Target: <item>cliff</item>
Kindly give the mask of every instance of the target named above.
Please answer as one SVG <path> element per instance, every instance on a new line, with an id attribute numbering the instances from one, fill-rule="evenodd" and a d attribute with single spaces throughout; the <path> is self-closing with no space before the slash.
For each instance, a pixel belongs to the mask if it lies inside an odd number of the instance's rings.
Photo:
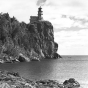
<path id="1" fill-rule="evenodd" d="M 19 62 L 34 60 L 39 60 L 43 58 L 47 59 L 52 58 L 57 58 L 60 56 L 57 53 L 58 48 L 58 44 L 55 42 L 54 41 L 54 36 L 53 25 L 48 21 L 39 21 L 31 24 L 27 24 L 24 22 L 19 22 L 15 17 L 11 18 L 10 18 L 8 13 L 4 13 L 6 14 L 0 14 L 0 62 L 4 63 L 5 62 L 10 62 L 21 61 Z"/>

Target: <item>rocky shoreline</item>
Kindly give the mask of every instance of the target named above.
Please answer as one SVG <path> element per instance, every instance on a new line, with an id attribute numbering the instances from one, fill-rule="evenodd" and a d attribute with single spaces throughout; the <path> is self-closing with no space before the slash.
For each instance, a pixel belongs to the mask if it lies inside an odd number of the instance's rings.
<path id="1" fill-rule="evenodd" d="M 73 78 L 68 79 L 70 80 L 66 80 L 62 83 L 57 82 L 59 81 L 53 80 L 44 80 L 34 81 L 27 79 L 26 79 L 22 77 L 17 73 L 15 72 L 1 71 L 0 72 L 0 88 L 81 88 L 79 83 Z"/>

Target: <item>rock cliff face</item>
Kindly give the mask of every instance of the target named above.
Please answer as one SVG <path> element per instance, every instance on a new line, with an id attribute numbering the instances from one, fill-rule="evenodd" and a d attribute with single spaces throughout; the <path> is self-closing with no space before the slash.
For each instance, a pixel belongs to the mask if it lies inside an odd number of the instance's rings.
<path id="1" fill-rule="evenodd" d="M 53 26 L 50 22 L 46 21 L 39 21 L 31 24 L 27 24 L 23 22 L 20 23 L 15 17 L 11 18 L 10 18 L 8 13 L 4 14 L 0 14 L 0 62 L 5 63 L 3 62 L 8 62 L 21 61 L 19 62 L 34 60 L 39 60 L 43 58 L 49 59 L 47 58 L 57 58 L 60 56 L 57 53 L 58 48 L 58 44 L 54 42 L 54 35 Z"/>

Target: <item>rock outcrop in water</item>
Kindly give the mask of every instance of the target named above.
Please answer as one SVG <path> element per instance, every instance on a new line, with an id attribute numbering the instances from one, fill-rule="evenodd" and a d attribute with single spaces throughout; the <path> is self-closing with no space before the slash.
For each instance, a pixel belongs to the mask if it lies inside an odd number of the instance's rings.
<path id="1" fill-rule="evenodd" d="M 57 58 L 60 56 L 57 53 L 58 48 L 58 44 L 55 42 L 54 41 L 54 35 L 53 26 L 50 22 L 46 21 L 39 21 L 29 24 L 31 23 L 27 24 L 26 23 L 17 21 L 16 17 L 10 18 L 8 13 L 2 14 L 1 12 L 0 17 L 0 61 L 1 63 L 8 62 L 8 63 L 13 62 L 19 61 L 22 62 L 26 61 L 28 62 L 32 60 L 39 60 L 43 58 Z"/>
<path id="2" fill-rule="evenodd" d="M 63 84 L 62 84 L 55 80 L 42 80 L 33 82 L 33 81 L 26 79 L 22 77 L 17 73 L 5 71 L 0 71 L 0 88 L 80 88 L 80 84 L 76 81 L 73 79 L 66 80 Z"/>
<path id="3" fill-rule="evenodd" d="M 68 79 L 70 80 L 65 80 L 63 84 L 65 88 L 79 88 L 80 86 L 80 84 L 73 78 Z"/>

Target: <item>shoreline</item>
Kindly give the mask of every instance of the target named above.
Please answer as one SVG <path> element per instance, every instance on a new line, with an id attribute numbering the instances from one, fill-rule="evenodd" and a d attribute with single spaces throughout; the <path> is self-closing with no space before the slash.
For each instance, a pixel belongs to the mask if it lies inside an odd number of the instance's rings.
<path id="1" fill-rule="evenodd" d="M 81 88 L 79 83 L 73 78 L 71 78 L 67 80 L 66 79 L 63 83 L 59 83 L 59 81 L 55 80 L 49 80 L 51 79 L 46 80 L 42 80 L 34 81 L 28 79 L 24 79 L 26 78 L 20 76 L 19 73 L 14 72 L 2 71 L 0 69 L 0 88 Z"/>

